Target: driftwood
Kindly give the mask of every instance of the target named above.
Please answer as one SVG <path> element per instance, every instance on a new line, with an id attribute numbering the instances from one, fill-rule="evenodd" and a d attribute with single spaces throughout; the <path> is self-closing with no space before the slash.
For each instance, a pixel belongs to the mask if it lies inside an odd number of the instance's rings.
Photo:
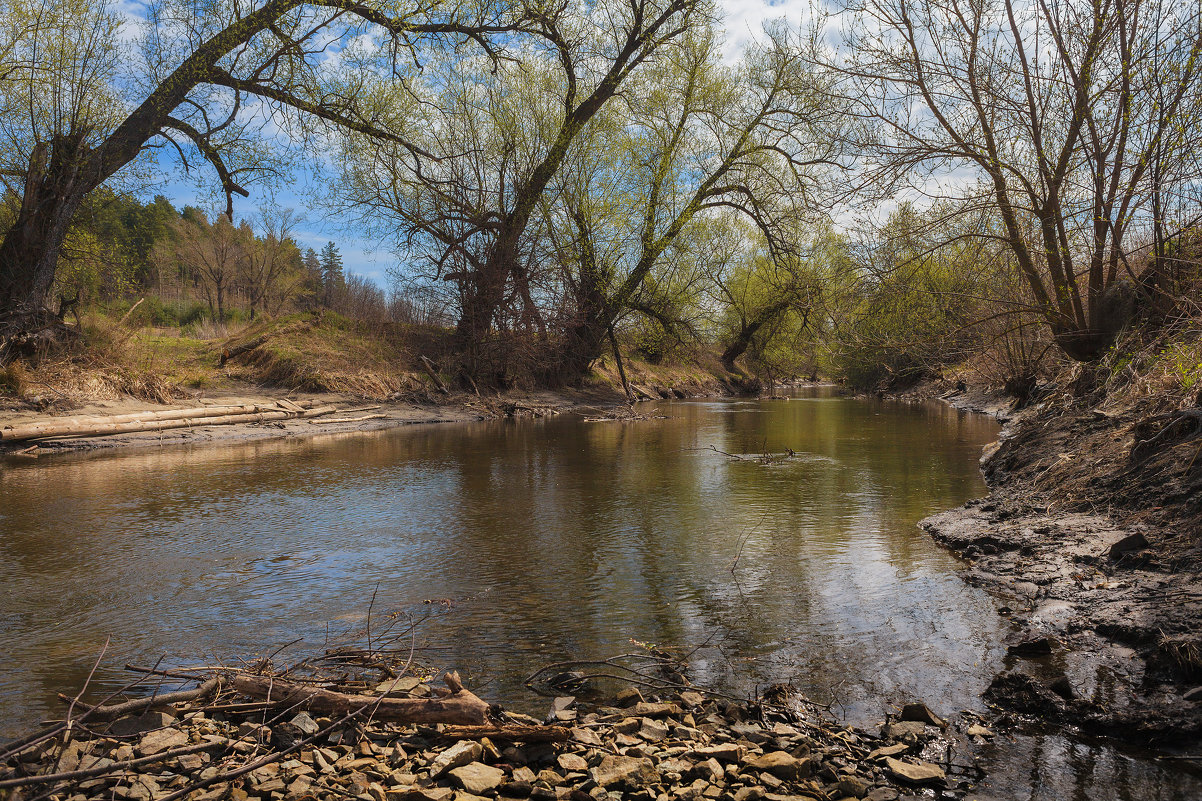
<path id="1" fill-rule="evenodd" d="M 567 727 L 528 725 L 507 725 L 499 726 L 486 725 L 482 726 L 446 726 L 440 734 L 448 739 L 467 740 L 476 740 L 487 738 L 494 741 L 535 743 L 544 742 L 567 742 L 570 738 L 570 731 Z"/>
<path id="2" fill-rule="evenodd" d="M 322 420 L 311 420 L 310 423 L 350 423 L 366 421 L 378 419 L 387 419 L 387 414 L 369 414 L 357 417 L 351 417 L 329 418 Z"/>
<path id="3" fill-rule="evenodd" d="M 54 418 L 43 422 L 0 428 L 0 440 L 9 441 L 68 435 L 80 430 L 106 425 L 112 425 L 131 422 L 226 416 L 254 412 L 259 407 L 248 405 L 217 406 L 149 411 L 108 416 L 94 416 L 63 418 Z"/>
<path id="4" fill-rule="evenodd" d="M 438 376 L 434 367 L 428 358 L 422 355 L 419 359 L 429 377 L 432 379 L 439 391 L 445 394 L 450 394 L 450 392 Z"/>
<path id="5" fill-rule="evenodd" d="M 212 678 L 193 689 L 155 695 L 108 706 L 90 706 L 78 701 L 74 702 L 76 706 L 85 710 L 77 717 L 95 721 L 110 720 L 145 711 L 154 707 L 204 698 L 217 692 L 220 686 L 220 679 Z M 64 696 L 64 700 L 74 700 Z"/>
<path id="6" fill-rule="evenodd" d="M 69 437 L 106 436 L 126 433 L 135 433 L 201 426 L 212 426 L 271 421 L 301 417 L 306 418 L 318 417 L 339 411 L 335 406 L 326 406 L 295 412 L 259 406 L 241 407 L 206 407 L 199 410 L 177 410 L 118 416 L 111 418 L 78 419 L 10 428 L 0 430 L 0 438 L 3 442 Z M 189 411 L 203 413 L 187 417 L 178 416 Z"/>
<path id="7" fill-rule="evenodd" d="M 450 672 L 444 679 L 450 690 L 450 694 L 435 698 L 396 698 L 349 694 L 276 680 L 270 677 L 245 675 L 232 678 L 232 686 L 236 691 L 248 696 L 303 708 L 329 715 L 347 714 L 360 709 L 367 709 L 372 718 L 383 721 L 410 723 L 444 723 L 478 727 L 486 723 L 489 704 L 462 687 L 456 674 Z"/>

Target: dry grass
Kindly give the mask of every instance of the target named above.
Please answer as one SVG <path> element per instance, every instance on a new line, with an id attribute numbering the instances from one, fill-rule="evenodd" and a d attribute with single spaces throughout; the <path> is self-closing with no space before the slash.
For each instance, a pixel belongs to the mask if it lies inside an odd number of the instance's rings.
<path id="1" fill-rule="evenodd" d="M 416 384 L 411 374 L 404 369 L 404 357 L 397 345 L 379 334 L 333 314 L 325 313 L 318 316 L 292 317 L 253 326 L 224 344 L 228 348 L 266 337 L 262 344 L 230 362 L 229 373 L 232 377 L 256 383 L 307 391 L 348 393 L 376 399 L 413 388 Z"/>
<path id="2" fill-rule="evenodd" d="M 1183 636 L 1162 636 L 1157 643 L 1157 650 L 1185 676 L 1192 679 L 1202 675 L 1202 641 L 1195 637 Z"/>

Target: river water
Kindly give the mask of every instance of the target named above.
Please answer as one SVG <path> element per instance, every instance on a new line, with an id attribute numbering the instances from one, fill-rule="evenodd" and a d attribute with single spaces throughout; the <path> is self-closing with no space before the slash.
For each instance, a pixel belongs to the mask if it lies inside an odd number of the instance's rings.
<path id="1" fill-rule="evenodd" d="M 689 652 L 694 682 L 742 695 L 774 682 L 789 681 L 848 721 L 873 726 L 891 703 L 921 698 L 942 714 L 982 707 L 979 697 L 1005 658 L 996 643 L 1006 627 L 990 597 L 960 580 L 961 565 L 915 527 L 917 519 L 985 492 L 976 463 L 981 447 L 998 435 L 994 421 L 934 404 L 904 404 L 837 397 L 830 389 L 810 389 L 786 401 L 714 400 L 639 405 L 638 411 L 665 417 L 634 422 L 587 422 L 578 416 L 431 426 L 295 441 L 4 462 L 0 470 L 0 737 L 14 735 L 59 710 L 54 693 L 79 687 L 108 641 L 94 684 L 98 691 L 124 683 L 124 662 L 194 664 L 262 655 L 299 638 L 289 651 L 320 650 L 330 631 L 395 611 L 419 621 L 416 657 L 425 664 L 458 669 L 481 696 L 534 713 L 547 704 L 523 686 L 535 668 L 562 660 L 609 657 L 649 643 Z M 1100 745 L 1058 736 L 1022 736 L 997 747 L 995 772 L 980 799 L 1202 798 L 1202 782 L 1189 773 Z"/>

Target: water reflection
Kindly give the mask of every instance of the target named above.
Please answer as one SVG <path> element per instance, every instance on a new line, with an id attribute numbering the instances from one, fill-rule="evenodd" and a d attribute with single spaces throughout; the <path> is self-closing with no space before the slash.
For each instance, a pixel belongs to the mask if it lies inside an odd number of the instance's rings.
<path id="1" fill-rule="evenodd" d="M 1003 656 L 994 644 L 1000 622 L 988 597 L 959 580 L 959 564 L 914 528 L 918 518 L 984 492 L 975 461 L 981 445 L 997 436 L 992 421 L 934 405 L 882 404 L 817 393 L 787 402 L 677 402 L 659 406 L 669 419 L 627 423 L 586 423 L 578 418 L 421 427 L 377 434 L 9 464 L 0 470 L 0 651 L 8 656 L 0 681 L 0 730 L 10 734 L 55 710 L 54 693 L 79 684 L 109 634 L 111 664 L 160 657 L 186 662 L 260 653 L 297 637 L 320 646 L 329 620 L 361 615 L 375 592 L 376 606 L 432 615 L 423 627 L 429 661 L 463 670 L 481 694 L 532 711 L 544 708 L 520 683 L 534 668 L 560 659 L 608 656 L 631 649 L 630 639 L 695 649 L 695 679 L 742 694 L 769 682 L 791 681 L 821 700 L 839 699 L 849 720 L 872 724 L 889 702 L 919 697 L 946 711 L 973 707 Z M 796 457 L 763 465 L 753 455 L 791 448 Z M 734 461 L 712 449 L 748 456 Z M 107 671 L 102 686 L 119 680 Z"/>

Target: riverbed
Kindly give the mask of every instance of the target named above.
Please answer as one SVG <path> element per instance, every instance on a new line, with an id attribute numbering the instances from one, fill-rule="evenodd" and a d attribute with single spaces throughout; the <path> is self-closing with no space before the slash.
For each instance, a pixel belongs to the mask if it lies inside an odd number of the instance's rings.
<path id="1" fill-rule="evenodd" d="M 319 647 L 332 629 L 396 611 L 419 621 L 416 655 L 425 664 L 459 669 L 478 694 L 520 710 L 546 710 L 522 682 L 537 667 L 561 660 L 611 656 L 651 644 L 689 653 L 694 682 L 744 696 L 775 682 L 790 682 L 849 722 L 873 725 L 892 704 L 920 698 L 941 713 L 984 709 L 979 698 L 1005 657 L 999 642 L 1007 626 L 989 595 L 961 580 L 962 564 L 915 528 L 919 518 L 985 493 L 976 456 L 999 431 L 993 420 L 942 406 L 842 398 L 826 387 L 777 401 L 720 400 L 641 404 L 638 412 L 663 418 L 626 422 L 588 422 L 579 415 L 422 427 L 215 448 L 180 448 L 6 463 L 0 473 L 0 654 L 0 736 L 14 735 L 57 711 L 56 692 L 78 688 L 108 642 L 96 689 L 114 686 L 124 662 L 210 663 L 263 654 L 298 639 Z M 1202 785 L 1187 772 L 1076 739 L 1025 736 L 997 748 L 995 777 L 980 798 L 1193 798 Z"/>

